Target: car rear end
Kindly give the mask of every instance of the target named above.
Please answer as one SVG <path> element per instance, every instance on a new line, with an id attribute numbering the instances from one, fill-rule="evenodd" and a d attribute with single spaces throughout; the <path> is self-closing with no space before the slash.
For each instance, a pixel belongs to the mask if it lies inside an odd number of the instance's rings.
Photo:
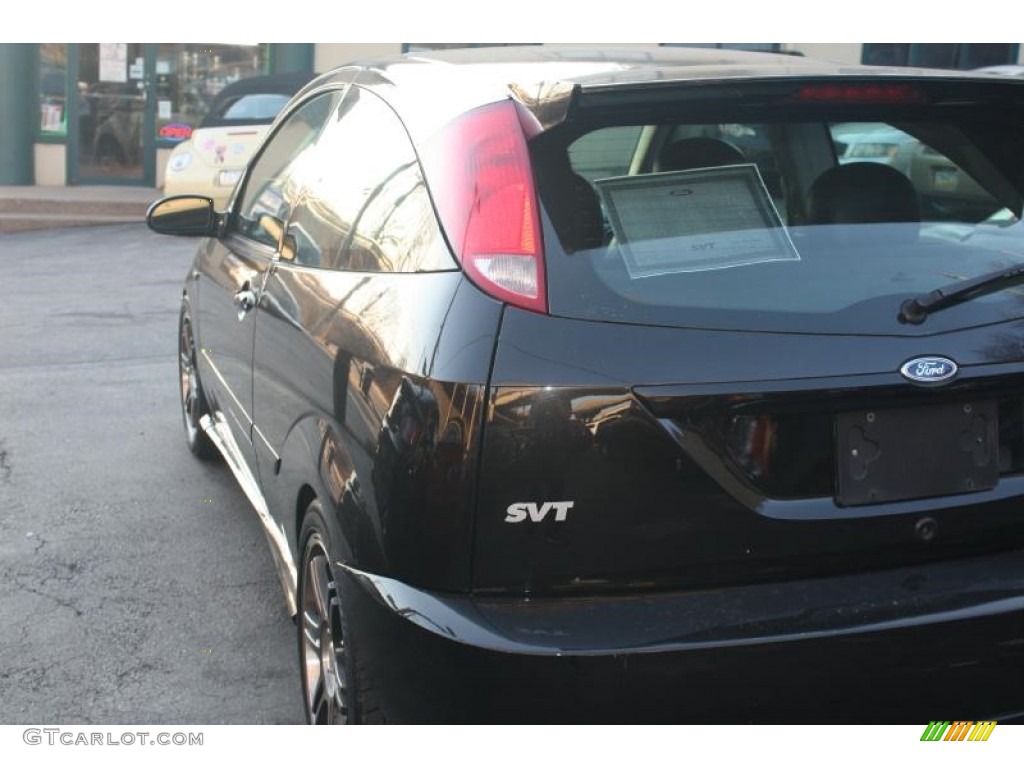
<path id="1" fill-rule="evenodd" d="M 269 125 L 253 125 L 234 128 L 199 128 L 193 132 L 187 144 L 177 146 L 169 159 L 165 176 L 164 195 L 185 194 L 203 194 L 212 198 L 216 210 L 223 210 L 247 163 L 267 134 Z"/>
<path id="2" fill-rule="evenodd" d="M 906 301 L 1024 261 L 1019 221 L 1023 189 L 1024 91 L 1014 84 L 932 76 L 789 74 L 771 69 L 684 78 L 678 71 L 590 78 L 561 89 L 546 103 L 509 99 L 464 115 L 422 156 L 431 194 L 468 280 L 504 307 L 493 363 L 477 485 L 470 592 L 466 596 L 425 592 L 379 576 L 359 574 L 376 670 L 396 702 L 397 717 L 531 721 L 882 722 L 1004 718 L 1024 712 L 1024 303 L 1013 285 L 912 321 L 900 310 Z M 879 162 L 865 173 L 842 155 L 841 127 L 854 123 L 907 136 L 968 181 L 931 206 L 924 182 Z"/>

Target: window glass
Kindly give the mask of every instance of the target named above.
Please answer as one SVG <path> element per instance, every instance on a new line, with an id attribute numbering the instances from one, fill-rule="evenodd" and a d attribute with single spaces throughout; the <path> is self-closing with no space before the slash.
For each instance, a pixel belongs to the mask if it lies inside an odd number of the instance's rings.
<path id="1" fill-rule="evenodd" d="M 267 66 L 267 46 L 262 44 L 187 43 L 162 43 L 157 46 L 154 77 L 157 103 L 157 116 L 156 125 L 157 139 L 166 142 L 187 139 L 192 129 L 197 128 L 208 113 L 215 96 L 226 86 L 242 79 L 264 74 Z"/>
<path id="2" fill-rule="evenodd" d="M 981 67 L 1016 62 L 1017 44 L 997 43 L 968 44 L 964 43 L 865 43 L 862 48 L 862 63 L 876 65 L 901 66 L 915 66 L 950 69 L 973 69 Z"/>
<path id="3" fill-rule="evenodd" d="M 910 65 L 932 68 L 955 68 L 957 64 L 958 45 L 953 43 L 934 43 L 930 44 L 917 44 L 910 47 Z"/>
<path id="4" fill-rule="evenodd" d="M 284 225 L 302 187 L 312 174 L 311 155 L 317 138 L 341 97 L 338 91 L 317 96 L 303 104 L 284 121 L 253 164 L 242 193 L 235 224 L 238 233 L 270 246 L 277 246 Z"/>
<path id="5" fill-rule="evenodd" d="M 523 46 L 521 45 L 540 45 L 536 43 L 405 43 L 402 48 L 404 52 L 433 51 L 438 51 L 471 48 L 494 47 Z"/>
<path id="6" fill-rule="evenodd" d="M 142 180 L 145 174 L 144 161 L 144 129 L 146 109 L 144 86 L 144 46 L 140 43 L 82 43 L 77 46 L 78 132 L 77 174 L 79 181 L 108 178 Z"/>
<path id="7" fill-rule="evenodd" d="M 660 45 L 664 47 L 697 48 L 706 48 L 725 49 L 749 51 L 762 52 L 782 52 L 782 44 L 778 43 L 661 43 Z"/>
<path id="8" fill-rule="evenodd" d="M 781 43 L 720 43 L 716 46 L 723 49 L 741 50 L 767 52 L 777 52 L 781 50 Z"/>
<path id="9" fill-rule="evenodd" d="M 917 193 L 922 221 L 973 221 L 989 217 L 1003 206 L 954 160 L 895 126 L 885 123 L 858 123 L 833 124 L 829 126 L 840 165 L 863 162 L 883 164 L 895 169 L 910 180 Z M 940 125 L 922 126 L 917 130 L 933 131 L 946 136 L 953 149 L 968 148 L 969 142 L 961 133 Z"/>
<path id="10" fill-rule="evenodd" d="M 870 65 L 885 66 L 904 66 L 908 64 L 910 43 L 864 43 L 862 47 L 862 63 Z"/>
<path id="11" fill-rule="evenodd" d="M 39 123 L 39 131 L 41 136 L 67 136 L 67 106 L 66 91 L 67 69 L 67 44 L 46 43 L 40 44 L 39 93 L 40 114 Z"/>
<path id="12" fill-rule="evenodd" d="M 294 263 L 306 266 L 361 271 L 420 271 L 452 268 L 412 146 L 402 125 L 390 108 L 379 97 L 354 86 L 329 122 L 317 144 L 314 163 L 319 172 L 310 175 L 288 226 L 294 249 Z"/>
<path id="13" fill-rule="evenodd" d="M 756 166 L 761 180 L 769 193 L 776 208 L 785 216 L 786 204 L 782 179 L 775 150 L 768 125 L 748 123 L 721 123 L 709 125 L 679 125 L 671 132 L 669 142 L 662 147 L 661 154 L 671 162 L 671 150 L 687 140 L 697 137 L 704 137 L 720 143 L 735 151 L 733 161 L 737 163 L 752 163 Z M 700 152 L 691 160 L 687 160 L 687 167 L 699 167 L 693 164 L 706 159 L 709 165 L 726 164 L 726 158 L 719 159 L 713 152 L 707 156 Z M 670 165 L 662 170 L 679 170 L 676 166 Z"/>
<path id="14" fill-rule="evenodd" d="M 995 106 L 982 103 L 942 109 L 880 105 L 855 111 L 876 119 L 848 123 L 830 117 L 836 111 L 854 111 L 821 104 L 777 108 L 766 123 L 742 122 L 724 109 L 717 121 L 708 111 L 700 122 L 630 122 L 624 110 L 621 125 L 587 124 L 583 116 L 571 127 L 541 135 L 530 144 L 544 216 L 549 308 L 553 314 L 578 318 L 662 325 L 799 332 L 812 324 L 822 332 L 892 334 L 906 331 L 896 320 L 900 304 L 908 298 L 1019 263 L 1024 266 L 1024 232 L 1018 222 L 1024 198 L 1019 156 L 1024 152 L 1024 108 L 1007 102 Z M 1016 290 L 986 295 L 930 318 L 934 329 L 952 329 L 1024 315 L 1024 306 Z M 611 136 L 640 135 L 630 155 Z"/>
<path id="15" fill-rule="evenodd" d="M 589 181 L 599 178 L 624 174 L 628 172 L 642 130 L 642 126 L 620 126 L 596 130 L 587 134 L 572 144 L 569 149 L 570 161 L 575 171 Z"/>
<path id="16" fill-rule="evenodd" d="M 972 69 L 989 66 L 1011 63 L 1016 63 L 1017 45 L 1004 43 L 983 43 L 979 44 L 961 44 L 959 67 L 963 69 Z"/>
<path id="17" fill-rule="evenodd" d="M 214 116 L 224 120 L 241 120 L 253 122 L 272 122 L 281 109 L 287 104 L 291 97 L 284 94 L 246 94 L 235 100 L 225 104 L 220 114 Z"/>

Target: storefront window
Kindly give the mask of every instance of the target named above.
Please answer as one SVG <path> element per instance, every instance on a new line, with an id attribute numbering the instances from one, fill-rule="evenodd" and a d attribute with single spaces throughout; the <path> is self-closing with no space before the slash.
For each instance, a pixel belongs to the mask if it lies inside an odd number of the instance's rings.
<path id="1" fill-rule="evenodd" d="M 139 181 L 144 177 L 145 152 L 144 139 L 145 110 L 146 106 L 144 52 L 141 43 L 82 43 L 77 46 L 77 103 L 78 109 L 76 166 L 73 178 L 102 181 L 120 179 Z"/>
<path id="2" fill-rule="evenodd" d="M 1012 63 L 1017 60 L 1018 44 L 996 43 L 968 44 L 964 43 L 922 43 L 918 44 L 864 43 L 862 50 L 862 63 L 877 65 L 914 66 L 949 69 L 972 69 L 984 66 Z"/>
<path id="3" fill-rule="evenodd" d="M 189 137 L 205 116 L 216 94 L 227 85 L 241 79 L 264 74 L 267 70 L 267 46 L 263 44 L 158 44 L 155 65 L 156 106 L 156 137 L 159 143 L 166 145 L 176 143 Z"/>
<path id="4" fill-rule="evenodd" d="M 965 69 L 972 69 L 981 67 L 1011 63 L 1015 63 L 1017 59 L 1017 45 L 1001 43 L 983 43 L 979 44 L 963 44 L 961 48 L 959 66 Z"/>
<path id="5" fill-rule="evenodd" d="M 468 48 L 499 47 L 503 47 L 527 45 L 540 45 L 536 43 L 425 43 L 404 43 L 402 49 L 403 53 L 424 51 L 435 51 Z"/>
<path id="6" fill-rule="evenodd" d="M 710 48 L 760 52 L 782 52 L 782 45 L 779 43 L 660 43 L 659 45 L 666 47 Z"/>
<path id="7" fill-rule="evenodd" d="M 910 43 L 864 43 L 862 49 L 862 63 L 870 65 L 887 66 L 906 66 L 909 60 Z"/>
<path id="8" fill-rule="evenodd" d="M 41 136 L 64 137 L 67 133 L 67 100 L 66 96 L 67 64 L 67 44 L 40 44 L 39 89 L 39 132 Z"/>

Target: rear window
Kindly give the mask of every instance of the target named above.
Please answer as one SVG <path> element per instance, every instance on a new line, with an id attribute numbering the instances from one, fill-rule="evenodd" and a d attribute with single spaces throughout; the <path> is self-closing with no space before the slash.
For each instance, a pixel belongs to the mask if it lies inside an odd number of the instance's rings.
<path id="1" fill-rule="evenodd" d="M 234 122 L 254 124 L 268 124 L 272 122 L 290 99 L 290 95 L 275 93 L 257 93 L 242 95 L 232 100 L 227 100 L 221 103 L 218 108 L 207 116 L 204 124 L 218 125 L 227 122 Z"/>
<path id="2" fill-rule="evenodd" d="M 584 118 L 540 136 L 530 146 L 547 219 L 546 244 L 550 312 L 562 316 L 620 322 L 736 329 L 886 334 L 908 330 L 895 319 L 902 300 L 1024 261 L 1020 190 L 1024 135 L 1020 109 L 859 107 L 855 119 L 818 105 L 767 111 L 759 122 L 735 108 L 692 121 L 643 121 L 587 125 Z M 1003 320 L 1024 314 L 1021 289 L 1009 289 L 936 314 L 928 320 L 927 332 Z"/>
<path id="3" fill-rule="evenodd" d="M 592 183 L 600 178 L 628 174 L 642 130 L 642 126 L 619 126 L 594 130 L 573 142 L 569 149 L 572 167 L 578 173 Z"/>

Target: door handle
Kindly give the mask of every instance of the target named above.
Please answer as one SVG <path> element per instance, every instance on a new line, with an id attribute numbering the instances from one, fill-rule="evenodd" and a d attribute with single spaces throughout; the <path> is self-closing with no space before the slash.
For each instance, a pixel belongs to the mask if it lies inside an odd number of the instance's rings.
<path id="1" fill-rule="evenodd" d="M 255 292 L 250 289 L 247 285 L 233 295 L 233 302 L 237 310 L 238 321 L 242 321 L 247 313 L 255 307 L 257 301 Z"/>

